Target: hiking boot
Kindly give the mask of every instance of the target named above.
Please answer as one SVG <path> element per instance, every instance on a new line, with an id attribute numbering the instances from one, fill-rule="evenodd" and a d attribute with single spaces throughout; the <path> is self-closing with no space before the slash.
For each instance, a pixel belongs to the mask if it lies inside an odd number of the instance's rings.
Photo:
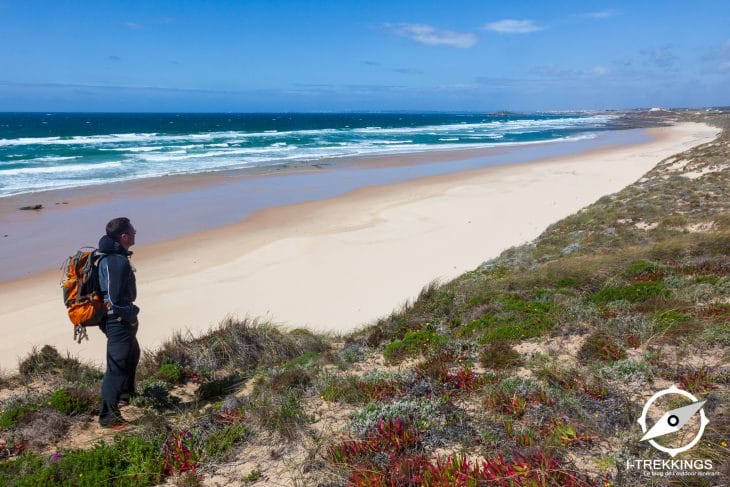
<path id="1" fill-rule="evenodd" d="M 128 424 L 125 422 L 111 422 L 104 425 L 100 424 L 101 428 L 106 429 L 110 429 L 116 431 L 124 431 L 128 429 Z"/>
<path id="2" fill-rule="evenodd" d="M 105 428 L 112 429 L 120 431 L 125 429 L 128 427 L 128 423 L 121 415 L 115 414 L 108 418 L 104 418 L 99 420 L 99 424 L 101 428 Z"/>

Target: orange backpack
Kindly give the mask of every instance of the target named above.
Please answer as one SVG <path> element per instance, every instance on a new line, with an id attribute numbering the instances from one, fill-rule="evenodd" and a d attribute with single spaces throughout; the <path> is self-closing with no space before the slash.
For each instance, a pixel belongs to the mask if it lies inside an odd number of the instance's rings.
<path id="1" fill-rule="evenodd" d="M 64 301 L 70 321 L 76 326 L 97 326 L 102 323 L 107 313 L 107 308 L 101 296 L 101 292 L 98 281 L 98 264 L 101 258 L 93 248 L 86 247 L 80 250 L 66 260 L 62 267 L 63 279 L 61 283 Z"/>

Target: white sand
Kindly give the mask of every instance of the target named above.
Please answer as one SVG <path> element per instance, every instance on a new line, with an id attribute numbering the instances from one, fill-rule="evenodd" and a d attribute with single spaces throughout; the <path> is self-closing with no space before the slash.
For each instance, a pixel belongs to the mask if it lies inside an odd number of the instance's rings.
<path id="1" fill-rule="evenodd" d="M 655 140 L 643 144 L 602 149 L 567 157 L 498 167 L 364 189 L 333 199 L 262 211 L 240 224 L 135 249 L 141 325 L 139 339 L 145 349 L 155 349 L 176 330 L 204 331 L 228 315 L 262 317 L 291 327 L 306 326 L 319 330 L 346 332 L 385 315 L 416 295 L 432 279 L 448 280 L 472 269 L 507 248 L 536 238 L 547 226 L 600 198 L 632 183 L 666 157 L 713 139 L 720 130 L 701 124 L 685 123 L 666 128 L 649 129 Z M 0 285 L 0 321 L 4 335 L 0 347 L 0 368 L 17 368 L 17 358 L 46 343 L 98 364 L 104 361 L 105 339 L 98 330 L 90 330 L 91 340 L 78 345 L 71 340 L 72 331 L 60 299 L 59 274 L 55 271 Z"/>

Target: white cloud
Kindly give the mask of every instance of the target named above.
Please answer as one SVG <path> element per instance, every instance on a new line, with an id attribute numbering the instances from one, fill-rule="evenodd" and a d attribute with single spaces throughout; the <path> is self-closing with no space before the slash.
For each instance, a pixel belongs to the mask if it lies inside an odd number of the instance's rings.
<path id="1" fill-rule="evenodd" d="M 400 24 L 385 24 L 384 27 L 387 31 L 395 35 L 408 38 L 418 43 L 430 46 L 442 46 L 458 48 L 470 48 L 474 46 L 479 39 L 474 33 L 464 33 L 441 29 L 425 24 L 412 24 L 402 23 Z"/>
<path id="2" fill-rule="evenodd" d="M 599 77 L 615 74 L 615 71 L 606 66 L 599 65 L 588 69 L 582 68 L 563 68 L 553 65 L 535 66 L 530 70 L 530 74 L 540 80 L 546 81 L 595 79 Z"/>
<path id="3" fill-rule="evenodd" d="M 133 29 L 134 30 L 139 29 L 143 26 L 140 24 L 135 22 L 129 21 L 128 21 L 124 23 L 125 28 Z"/>
<path id="4" fill-rule="evenodd" d="M 502 33 L 528 33 L 543 30 L 543 27 L 539 26 L 532 20 L 525 20 L 505 19 L 498 21 L 489 23 L 484 25 L 482 29 Z"/>
<path id="5" fill-rule="evenodd" d="M 402 74 L 417 75 L 423 74 L 423 71 L 418 69 L 412 68 L 397 68 L 392 71 Z"/>
<path id="6" fill-rule="evenodd" d="M 593 12 L 589 12 L 581 15 L 584 17 L 595 18 L 597 19 L 611 17 L 616 15 L 619 13 L 615 10 L 609 10 L 599 11 Z"/>

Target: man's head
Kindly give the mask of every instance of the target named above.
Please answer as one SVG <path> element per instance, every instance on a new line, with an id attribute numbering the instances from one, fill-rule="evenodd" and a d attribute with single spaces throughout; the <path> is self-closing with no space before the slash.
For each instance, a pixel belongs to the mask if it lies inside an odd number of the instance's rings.
<path id="1" fill-rule="evenodd" d="M 112 219 L 106 226 L 106 234 L 115 241 L 118 242 L 126 251 L 135 244 L 135 238 L 136 232 L 129 219 L 125 217 Z"/>

